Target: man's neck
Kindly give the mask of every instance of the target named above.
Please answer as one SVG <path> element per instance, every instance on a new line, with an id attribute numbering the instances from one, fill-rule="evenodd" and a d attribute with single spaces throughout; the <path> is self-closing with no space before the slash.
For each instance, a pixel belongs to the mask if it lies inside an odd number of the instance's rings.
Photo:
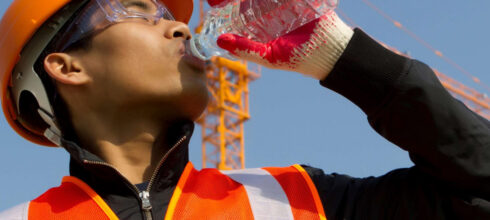
<path id="1" fill-rule="evenodd" d="M 169 147 L 167 138 L 168 130 L 170 126 L 170 120 L 156 120 L 148 118 L 138 117 L 115 118 L 113 117 L 100 117 L 92 115 L 84 115 L 83 119 L 75 117 L 74 122 L 76 126 L 76 130 L 79 135 L 82 146 L 113 166 L 125 177 L 133 184 L 141 183 L 149 180 L 157 167 L 163 155 L 167 152 Z"/>

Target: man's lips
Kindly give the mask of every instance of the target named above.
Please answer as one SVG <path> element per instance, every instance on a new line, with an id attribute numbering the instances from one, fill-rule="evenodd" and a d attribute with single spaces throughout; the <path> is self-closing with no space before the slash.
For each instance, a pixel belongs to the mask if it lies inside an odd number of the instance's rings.
<path id="1" fill-rule="evenodd" d="M 182 56 L 183 61 L 187 63 L 187 64 L 195 69 L 199 70 L 204 72 L 206 64 L 206 62 L 193 55 L 193 54 L 190 48 L 189 41 L 187 40 L 186 39 L 185 44 L 182 44 L 181 51 L 183 50 L 183 58 Z"/>

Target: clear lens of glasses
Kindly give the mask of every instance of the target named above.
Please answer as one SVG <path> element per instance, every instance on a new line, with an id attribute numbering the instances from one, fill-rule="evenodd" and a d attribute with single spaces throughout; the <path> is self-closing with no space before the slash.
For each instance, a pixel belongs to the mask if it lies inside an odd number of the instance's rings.
<path id="1" fill-rule="evenodd" d="M 65 32 L 57 40 L 56 51 L 64 51 L 71 46 L 80 40 L 106 28 L 112 24 L 129 21 L 134 21 L 145 22 L 155 24 L 161 19 L 171 20 L 175 20 L 170 11 L 159 0 L 90 0 L 87 4 L 76 16 L 69 25 Z"/>

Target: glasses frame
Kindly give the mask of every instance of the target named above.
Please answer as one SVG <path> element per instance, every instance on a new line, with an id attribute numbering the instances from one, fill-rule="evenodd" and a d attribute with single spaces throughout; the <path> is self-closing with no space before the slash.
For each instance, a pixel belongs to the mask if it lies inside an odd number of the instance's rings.
<path id="1" fill-rule="evenodd" d="M 162 19 L 176 21 L 170 10 L 159 0 L 150 0 L 156 7 L 155 13 L 151 14 L 127 9 L 121 2 L 120 0 L 89 0 L 85 6 L 79 12 L 68 25 L 65 31 L 57 39 L 57 46 L 54 47 L 57 52 L 63 52 L 81 40 L 91 36 L 101 31 L 114 24 L 125 22 L 129 22 L 134 19 L 141 18 L 147 22 L 154 25 L 158 23 Z"/>
<path id="2" fill-rule="evenodd" d="M 154 15 L 146 13 L 129 10 L 118 0 L 95 0 L 100 7 L 100 9 L 104 11 L 107 19 L 112 22 L 119 22 L 123 21 L 127 19 L 136 18 L 144 18 L 149 21 L 156 23 L 161 19 L 171 20 L 175 20 L 171 12 L 167 9 L 165 5 L 159 1 L 155 0 L 151 0 L 155 5 L 157 9 L 156 13 Z M 103 7 L 108 5 L 111 10 L 109 11 Z"/>

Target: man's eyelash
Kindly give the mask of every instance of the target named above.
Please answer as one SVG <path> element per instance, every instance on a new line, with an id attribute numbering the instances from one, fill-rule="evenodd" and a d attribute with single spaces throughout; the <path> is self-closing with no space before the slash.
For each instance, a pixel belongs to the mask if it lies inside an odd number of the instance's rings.
<path id="1" fill-rule="evenodd" d="M 146 10 L 147 9 L 150 7 L 145 3 L 141 1 L 129 1 L 131 2 L 126 2 L 125 7 L 136 6 Z"/>

